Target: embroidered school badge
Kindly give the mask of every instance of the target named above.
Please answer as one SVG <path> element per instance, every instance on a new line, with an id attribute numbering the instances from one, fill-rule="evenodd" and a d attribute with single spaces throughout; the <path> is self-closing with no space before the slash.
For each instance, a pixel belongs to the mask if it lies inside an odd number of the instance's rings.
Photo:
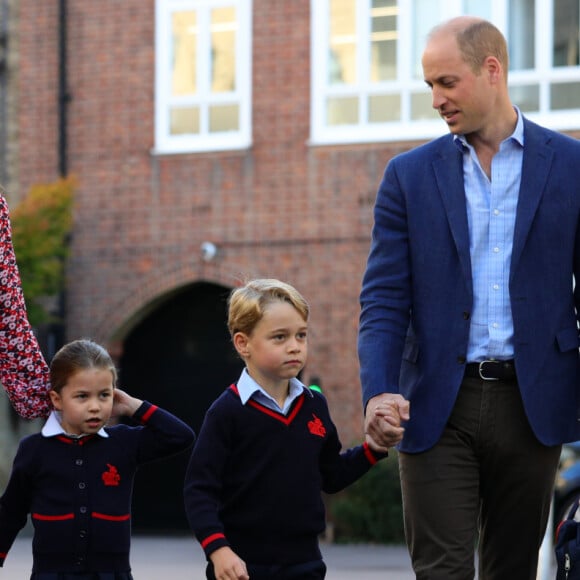
<path id="1" fill-rule="evenodd" d="M 308 422 L 308 429 L 312 434 L 317 436 L 324 437 L 326 433 L 326 430 L 321 420 L 313 413 L 313 420 Z"/>
<path id="2" fill-rule="evenodd" d="M 120 481 L 121 477 L 116 467 L 107 463 L 108 471 L 103 472 L 101 476 L 105 486 L 118 486 Z"/>

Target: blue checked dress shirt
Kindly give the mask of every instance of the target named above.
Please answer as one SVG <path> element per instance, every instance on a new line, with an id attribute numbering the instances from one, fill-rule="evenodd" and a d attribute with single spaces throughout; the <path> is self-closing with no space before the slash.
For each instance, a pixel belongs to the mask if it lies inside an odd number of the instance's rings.
<path id="1" fill-rule="evenodd" d="M 505 360 L 513 358 L 513 324 L 509 292 L 509 280 L 514 231 L 523 157 L 523 119 L 517 108 L 518 118 L 516 127 L 512 135 L 501 143 L 499 151 L 494 155 L 491 166 L 491 181 L 486 175 L 480 164 L 475 151 L 462 134 L 454 139 L 463 152 L 463 167 L 468 219 L 474 298 L 467 355 L 468 363 L 489 359 Z"/>

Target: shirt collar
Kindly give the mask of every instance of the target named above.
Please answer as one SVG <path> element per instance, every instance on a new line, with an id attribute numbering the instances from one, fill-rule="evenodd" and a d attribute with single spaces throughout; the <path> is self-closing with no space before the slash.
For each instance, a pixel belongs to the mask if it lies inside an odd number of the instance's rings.
<path id="1" fill-rule="evenodd" d="M 524 130 L 523 117 L 518 107 L 515 106 L 513 107 L 517 114 L 517 120 L 516 125 L 514 131 L 505 141 L 512 139 L 518 143 L 523 147 L 524 143 Z M 464 150 L 465 147 L 470 147 L 464 134 L 454 135 L 454 141 L 460 150 Z"/>
<path id="2" fill-rule="evenodd" d="M 41 431 L 43 437 L 53 437 L 59 435 L 64 435 L 70 438 L 77 439 L 86 436 L 87 434 L 76 435 L 68 433 L 64 430 L 61 424 L 61 413 L 53 409 Z M 96 433 L 104 438 L 109 438 L 109 434 L 102 428 Z"/>
<path id="3" fill-rule="evenodd" d="M 274 400 L 248 373 L 245 367 L 237 383 L 237 388 L 242 404 L 246 404 L 254 394 L 258 392 L 270 399 Z M 291 378 L 289 381 L 289 391 L 288 398 L 294 399 L 304 392 L 306 392 L 312 397 L 313 395 L 307 387 L 296 378 Z"/>

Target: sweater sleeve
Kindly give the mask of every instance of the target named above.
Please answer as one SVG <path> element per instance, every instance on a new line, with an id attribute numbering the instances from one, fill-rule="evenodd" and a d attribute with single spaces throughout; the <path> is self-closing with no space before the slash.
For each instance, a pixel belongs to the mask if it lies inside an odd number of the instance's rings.
<path id="1" fill-rule="evenodd" d="M 0 380 L 15 410 L 23 417 L 29 419 L 47 416 L 51 408 L 48 394 L 49 384 L 49 370 L 28 320 L 21 282 L 12 242 L 11 226 L 8 209 L 5 199 L 0 195 Z"/>
<path id="2" fill-rule="evenodd" d="M 335 493 L 343 489 L 357 480 L 370 470 L 378 461 L 388 456 L 388 453 L 378 453 L 371 450 L 367 443 L 343 450 L 336 428 L 326 408 L 328 418 L 329 434 L 320 458 L 320 468 L 322 476 L 322 483 L 323 491 L 327 493 Z"/>
<path id="3" fill-rule="evenodd" d="M 31 504 L 32 490 L 32 466 L 34 465 L 33 436 L 22 441 L 18 449 L 7 486 L 0 500 L 0 567 L 4 565 L 4 561 L 17 535 L 26 523 Z"/>
<path id="4" fill-rule="evenodd" d="M 142 463 L 169 456 L 186 450 L 192 445 L 195 439 L 195 433 L 186 423 L 167 411 L 146 401 L 145 400 L 133 416 L 133 420 L 137 421 L 143 427 L 139 434 L 139 441 L 138 462 Z"/>
<path id="5" fill-rule="evenodd" d="M 229 441 L 229 423 L 220 412 L 218 399 L 207 412 L 196 443 L 192 452 L 185 477 L 184 492 L 185 508 L 187 519 L 194 534 L 204 551 L 208 560 L 211 553 L 224 546 L 229 546 L 219 514 L 221 505 L 220 500 L 222 488 L 223 476 L 226 466 L 231 445 Z"/>

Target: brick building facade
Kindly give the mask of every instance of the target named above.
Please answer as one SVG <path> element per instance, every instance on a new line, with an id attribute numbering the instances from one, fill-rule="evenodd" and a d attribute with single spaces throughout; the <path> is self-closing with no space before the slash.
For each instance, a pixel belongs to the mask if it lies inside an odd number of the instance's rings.
<path id="1" fill-rule="evenodd" d="M 345 443 L 360 439 L 362 420 L 356 351 L 360 283 L 369 245 L 373 198 L 386 161 L 401 148 L 382 144 L 349 146 L 309 146 L 310 91 L 309 38 L 310 0 L 253 0 L 252 147 L 241 151 L 170 155 L 156 155 L 154 149 L 155 2 L 138 0 L 67 1 L 67 72 L 68 82 L 67 167 L 78 180 L 68 278 L 66 322 L 66 337 L 90 336 L 109 345 L 121 359 L 125 337 L 175 290 L 206 281 L 227 289 L 246 276 L 279 277 L 297 286 L 312 305 L 310 358 L 302 377 L 319 376 Z M 59 1 L 21 0 L 16 4 L 18 60 L 18 162 L 9 193 L 18 198 L 34 183 L 52 181 L 59 175 L 59 86 Z M 212 262 L 203 261 L 200 245 L 211 240 L 219 252 Z"/>

